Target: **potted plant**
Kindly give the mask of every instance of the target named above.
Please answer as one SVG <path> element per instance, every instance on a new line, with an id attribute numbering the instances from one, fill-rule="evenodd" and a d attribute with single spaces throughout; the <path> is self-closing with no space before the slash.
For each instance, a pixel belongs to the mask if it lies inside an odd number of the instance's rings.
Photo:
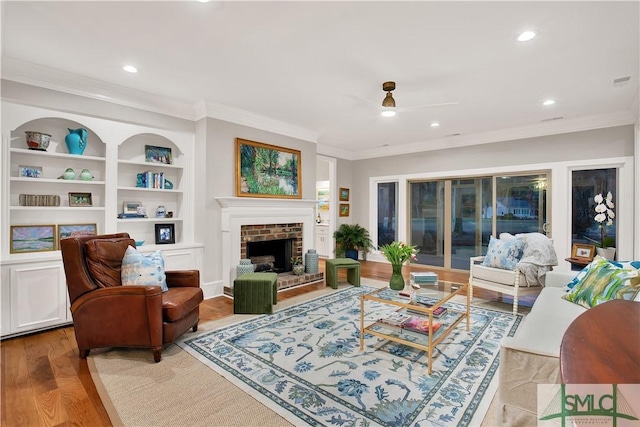
<path id="1" fill-rule="evenodd" d="M 347 257 L 356 260 L 358 259 L 358 250 L 363 250 L 363 256 L 366 260 L 366 254 L 373 246 L 368 230 L 358 224 L 342 224 L 337 231 L 334 232 L 333 236 L 336 242 L 336 256 L 341 257 Z"/>
<path id="2" fill-rule="evenodd" d="M 598 226 L 600 233 L 600 240 L 595 240 L 585 236 L 585 237 L 596 245 L 598 255 L 602 256 L 610 260 L 613 260 L 615 256 L 615 238 L 608 236 L 607 228 L 612 225 L 615 217 L 614 208 L 613 197 L 611 192 L 608 192 L 605 199 L 601 193 L 596 195 L 594 198 L 596 204 L 595 209 L 596 214 L 594 219 Z"/>
<path id="3" fill-rule="evenodd" d="M 304 272 L 304 266 L 301 257 L 297 256 L 298 257 L 292 257 L 291 260 L 293 274 L 298 275 L 302 275 Z"/>
<path id="4" fill-rule="evenodd" d="M 402 267 L 407 261 L 416 260 L 416 255 L 419 251 L 416 246 L 407 245 L 403 242 L 393 241 L 392 243 L 380 246 L 380 250 L 382 253 L 392 265 L 392 275 L 390 279 L 390 288 L 394 290 L 403 290 L 405 285 L 404 279 L 402 275 Z"/>

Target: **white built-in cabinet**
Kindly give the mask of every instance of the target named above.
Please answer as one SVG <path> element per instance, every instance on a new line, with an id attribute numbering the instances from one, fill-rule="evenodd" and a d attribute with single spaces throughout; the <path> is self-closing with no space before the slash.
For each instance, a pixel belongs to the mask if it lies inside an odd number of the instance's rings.
<path id="1" fill-rule="evenodd" d="M 331 251 L 332 245 L 332 237 L 330 234 L 329 225 L 316 225 L 316 249 L 319 256 L 324 257 L 332 257 Z"/>
<path id="2" fill-rule="evenodd" d="M 146 242 L 139 248 L 143 253 L 161 249 L 165 257 L 167 270 L 188 269 L 201 269 L 203 249 L 202 244 L 195 242 L 193 228 L 194 133 L 178 132 L 21 105 L 2 102 L 2 148 L 0 152 L 2 181 L 0 192 L 2 208 L 0 308 L 0 336 L 11 336 L 55 326 L 71 322 L 64 270 L 57 241 L 56 250 L 37 252 L 11 252 L 12 226 L 56 226 L 63 225 L 96 224 L 98 234 L 127 232 L 136 240 Z M 87 147 L 82 155 L 69 155 L 64 139 L 70 129 L 88 129 Z M 164 174 L 164 178 L 174 183 L 172 189 L 141 188 L 136 186 L 138 174 L 147 171 Z M 35 131 L 52 135 L 50 144 L 46 152 L 27 149 L 25 131 Z M 158 164 L 145 161 L 146 145 L 171 149 L 172 164 Z M 20 196 L 24 195 L 58 195 L 60 206 L 22 206 Z M 148 218 L 118 218 L 125 202 L 139 202 L 147 208 Z M 157 224 L 174 224 L 175 244 L 155 244 Z M 58 179 L 70 167 L 79 175 L 83 169 L 88 169 L 94 177 L 91 181 Z M 91 206 L 69 206 L 69 193 L 91 193 Z M 20 176 L 20 165 L 43 169 L 38 179 Z M 155 218 L 156 209 L 160 204 L 173 214 L 173 218 Z"/>

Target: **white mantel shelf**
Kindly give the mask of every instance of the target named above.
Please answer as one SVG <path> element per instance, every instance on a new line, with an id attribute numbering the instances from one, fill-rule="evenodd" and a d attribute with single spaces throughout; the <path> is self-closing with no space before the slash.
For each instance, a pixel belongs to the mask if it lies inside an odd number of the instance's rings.
<path id="1" fill-rule="evenodd" d="M 309 207 L 314 208 L 318 200 L 306 199 L 290 199 L 262 198 L 228 197 L 218 197 L 214 199 L 224 208 L 240 207 L 251 208 L 269 207 L 280 208 L 284 208 L 291 207 L 296 208 Z"/>

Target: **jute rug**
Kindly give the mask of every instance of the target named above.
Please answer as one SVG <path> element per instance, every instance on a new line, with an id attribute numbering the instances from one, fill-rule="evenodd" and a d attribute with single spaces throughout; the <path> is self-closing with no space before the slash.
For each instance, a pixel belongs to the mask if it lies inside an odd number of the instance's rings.
<path id="1" fill-rule="evenodd" d="M 175 345 L 164 348 L 162 363 L 154 364 L 149 351 L 130 349 L 109 349 L 93 351 L 88 359 L 94 381 L 104 404 L 114 425 L 141 426 L 279 426 L 304 425 L 304 422 L 290 422 Z M 496 379 L 494 377 L 476 411 L 478 415 L 469 425 L 497 426 L 497 419 L 493 410 L 487 410 L 495 393 Z M 183 342 L 207 332 L 248 320 L 257 316 L 245 315 L 235 315 L 220 320 L 203 324 L 198 332 L 184 334 Z M 277 307 L 279 311 L 290 306 L 336 292 L 332 289 L 326 288 L 280 302 Z M 386 283 L 364 279 L 363 284 L 371 286 L 386 286 Z M 347 289 L 349 285 L 341 284 L 340 290 Z M 474 305 L 482 302 L 476 299 Z"/>

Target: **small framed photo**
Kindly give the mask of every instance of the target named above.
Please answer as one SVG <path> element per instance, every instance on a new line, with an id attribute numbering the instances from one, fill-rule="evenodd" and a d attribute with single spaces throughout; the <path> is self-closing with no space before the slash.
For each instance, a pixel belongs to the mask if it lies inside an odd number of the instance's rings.
<path id="1" fill-rule="evenodd" d="M 171 244 L 175 243 L 175 224 L 155 224 L 155 244 Z"/>
<path id="2" fill-rule="evenodd" d="M 166 164 L 173 164 L 172 153 L 171 148 L 155 146 L 145 145 L 145 160 L 146 162 Z"/>
<path id="3" fill-rule="evenodd" d="M 92 193 L 79 193 L 69 192 L 69 206 L 76 207 L 88 207 L 92 206 Z"/>
<path id="4" fill-rule="evenodd" d="M 10 253 L 20 253 L 35 252 L 52 251 L 56 250 L 56 225 L 14 225 L 10 227 L 10 234 L 11 238 L 10 245 Z"/>
<path id="5" fill-rule="evenodd" d="M 342 201 L 349 201 L 349 196 L 350 190 L 347 188 L 340 188 L 339 191 L 339 200 Z"/>
<path id="6" fill-rule="evenodd" d="M 349 215 L 349 204 L 346 204 L 343 203 L 339 204 L 339 216 L 342 217 L 348 217 Z"/>
<path id="7" fill-rule="evenodd" d="M 25 166 L 22 165 L 18 166 L 19 170 L 19 177 L 36 178 L 41 178 L 42 174 L 42 167 L 38 166 Z"/>
<path id="8" fill-rule="evenodd" d="M 96 224 L 62 224 L 58 226 L 58 237 L 59 241 L 65 238 L 72 237 L 88 236 L 92 236 L 97 234 L 97 228 Z"/>
<path id="9" fill-rule="evenodd" d="M 123 204 L 123 213 L 126 214 L 139 214 L 138 210 L 142 207 L 142 203 L 141 202 L 129 201 L 124 201 Z"/>
<path id="10" fill-rule="evenodd" d="M 590 261 L 594 259 L 595 253 L 595 245 L 577 244 L 573 244 L 572 249 L 571 258 L 578 258 L 585 259 Z"/>

